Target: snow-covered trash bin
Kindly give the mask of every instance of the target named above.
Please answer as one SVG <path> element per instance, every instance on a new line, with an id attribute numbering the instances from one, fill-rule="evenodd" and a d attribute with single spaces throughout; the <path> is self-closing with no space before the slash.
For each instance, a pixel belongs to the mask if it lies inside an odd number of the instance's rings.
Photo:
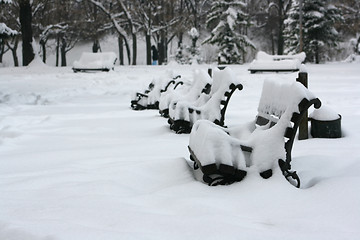
<path id="1" fill-rule="evenodd" d="M 79 60 L 78 61 L 74 61 L 73 66 L 73 68 L 72 68 L 75 73 L 81 71 L 79 72 L 90 71 L 109 71 L 114 69 L 115 63 L 117 59 L 116 53 L 112 52 L 101 52 L 97 53 L 87 52 L 83 52 Z"/>
<path id="2" fill-rule="evenodd" d="M 339 138 L 342 136 L 341 125 L 341 115 L 335 112 L 334 110 L 327 106 L 322 106 L 321 108 L 317 109 L 316 109 L 310 114 L 311 126 L 311 133 L 312 137 L 317 138 Z"/>

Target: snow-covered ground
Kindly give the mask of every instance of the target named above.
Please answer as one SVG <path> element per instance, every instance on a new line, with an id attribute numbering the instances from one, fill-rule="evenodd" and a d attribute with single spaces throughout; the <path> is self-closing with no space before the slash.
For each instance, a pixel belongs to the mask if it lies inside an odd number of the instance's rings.
<path id="1" fill-rule="evenodd" d="M 190 135 L 177 135 L 169 129 L 167 122 L 156 110 L 136 111 L 130 110 L 130 99 L 133 92 L 145 88 L 152 79 L 172 70 L 190 80 L 195 67 L 206 69 L 210 66 L 180 66 L 173 64 L 166 66 L 119 66 L 109 73 L 73 73 L 70 68 L 55 68 L 33 63 L 31 67 L 9 68 L 0 68 L 0 239 L 13 240 L 126 239 L 283 239 L 359 239 L 360 233 L 360 71 L 360 63 L 331 63 L 323 65 L 309 65 L 309 88 L 326 105 L 342 115 L 343 139 L 311 139 L 295 142 L 293 152 L 293 168 L 299 173 L 304 188 L 297 189 L 288 183 L 277 169 L 273 177 L 266 181 L 250 169 L 244 181 L 228 186 L 210 187 L 195 180 L 193 174 L 186 161 L 189 157 L 187 149 Z M 250 75 L 247 70 L 248 65 L 231 67 L 243 84 L 245 89 L 234 94 L 227 111 L 226 125 L 233 125 L 254 119 L 264 79 L 294 81 L 298 74 L 278 74 L 272 73 Z"/>

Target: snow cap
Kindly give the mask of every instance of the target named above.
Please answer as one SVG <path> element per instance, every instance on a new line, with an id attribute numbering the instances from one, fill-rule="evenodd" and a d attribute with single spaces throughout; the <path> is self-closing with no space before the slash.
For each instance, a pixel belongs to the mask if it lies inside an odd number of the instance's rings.
<path id="1" fill-rule="evenodd" d="M 310 118 L 321 121 L 331 121 L 336 120 L 340 118 L 340 115 L 334 110 L 328 106 L 326 106 L 322 105 L 319 109 L 314 109 L 314 111 L 310 114 Z"/>

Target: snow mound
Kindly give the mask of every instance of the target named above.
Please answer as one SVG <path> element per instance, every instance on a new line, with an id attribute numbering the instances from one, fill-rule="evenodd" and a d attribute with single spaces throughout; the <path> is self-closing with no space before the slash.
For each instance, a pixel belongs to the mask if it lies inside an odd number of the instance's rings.
<path id="1" fill-rule="evenodd" d="M 336 120 L 340 118 L 339 114 L 334 110 L 328 106 L 322 106 L 318 109 L 314 109 L 314 110 L 310 115 L 309 117 L 316 120 L 325 121 L 331 121 Z"/>
<path id="2" fill-rule="evenodd" d="M 35 105 L 45 105 L 49 103 L 50 101 L 45 97 L 40 94 L 34 93 L 33 92 L 27 93 L 4 93 L 0 92 L 0 103 L 15 104 Z"/>
<path id="3" fill-rule="evenodd" d="M 39 56 L 35 55 L 34 59 L 30 62 L 26 68 L 28 69 L 37 70 L 42 70 L 45 68 L 43 67 L 48 68 L 53 68 L 49 66 L 43 62 Z"/>
<path id="4" fill-rule="evenodd" d="M 352 54 L 351 55 L 347 57 L 344 61 L 344 62 L 353 63 L 360 63 L 360 55 Z"/>

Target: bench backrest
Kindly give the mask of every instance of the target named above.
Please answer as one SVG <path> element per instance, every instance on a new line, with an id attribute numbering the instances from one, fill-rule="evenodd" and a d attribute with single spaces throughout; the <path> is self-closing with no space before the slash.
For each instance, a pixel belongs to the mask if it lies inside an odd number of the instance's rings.
<path id="1" fill-rule="evenodd" d="M 161 97 L 159 105 L 159 110 L 169 109 L 171 105 L 172 106 L 176 105 L 178 101 L 188 101 L 193 102 L 197 100 L 203 92 L 204 93 L 206 94 L 210 93 L 205 91 L 210 88 L 211 88 L 212 79 L 210 77 L 205 71 L 199 70 L 195 70 L 193 76 L 193 80 L 188 88 L 186 88 L 186 91 L 181 93 L 175 92 Z"/>
<path id="2" fill-rule="evenodd" d="M 320 100 L 315 97 L 305 86 L 298 82 L 294 82 L 290 84 L 283 84 L 272 81 L 265 81 L 263 87 L 262 93 L 258 108 L 258 114 L 256 118 L 256 124 L 265 128 L 271 128 L 281 120 L 284 125 L 284 136 L 287 140 L 285 144 L 287 159 L 291 159 L 291 151 L 296 132 L 301 119 L 309 107 L 314 104 L 315 108 L 319 108 L 321 104 Z"/>
<path id="3" fill-rule="evenodd" d="M 97 53 L 87 52 L 83 52 L 81 56 L 79 61 L 83 63 L 91 62 L 96 61 L 109 61 L 114 62 L 116 58 L 116 54 L 112 52 L 101 52 Z"/>
<path id="4" fill-rule="evenodd" d="M 189 110 L 193 124 L 197 119 L 206 119 L 214 122 L 219 125 L 224 125 L 226 108 L 232 95 L 236 89 L 241 90 L 243 87 L 240 83 L 239 79 L 235 77 L 234 73 L 232 72 L 230 68 L 226 68 L 223 70 L 214 70 L 213 82 L 210 93 L 210 99 L 203 105 L 197 108 L 196 107 L 192 108 L 190 106 Z"/>
<path id="5" fill-rule="evenodd" d="M 271 121 L 273 125 L 278 122 L 281 116 L 287 111 L 292 113 L 298 111 L 298 105 L 304 97 L 308 99 L 314 98 L 308 90 L 299 83 L 295 82 L 291 84 L 281 84 L 273 81 L 264 81 L 262 92 L 260 100 L 258 107 L 258 115 L 257 124 L 262 125 L 267 124 L 263 121 Z"/>
<path id="6" fill-rule="evenodd" d="M 298 60 L 300 63 L 305 61 L 306 55 L 304 52 L 298 53 L 300 54 L 286 55 L 270 55 L 264 52 L 260 51 L 257 53 L 256 60 L 261 61 L 274 61 L 291 60 Z"/>
<path id="7" fill-rule="evenodd" d="M 79 60 L 80 61 L 74 61 L 74 65 L 73 63 L 74 68 L 81 68 L 88 69 L 86 68 L 100 69 L 105 68 L 109 69 L 113 68 L 117 58 L 116 54 L 112 52 L 103 52 L 97 53 L 87 52 L 83 52 Z"/>

